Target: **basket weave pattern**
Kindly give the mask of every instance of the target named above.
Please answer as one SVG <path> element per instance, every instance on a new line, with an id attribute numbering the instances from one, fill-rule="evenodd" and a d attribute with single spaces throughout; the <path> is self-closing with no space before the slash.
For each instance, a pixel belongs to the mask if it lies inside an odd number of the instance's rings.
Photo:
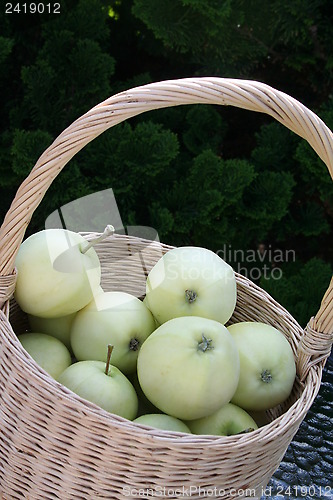
<path id="1" fill-rule="evenodd" d="M 26 319 L 12 298 L 15 287 L 15 257 L 32 215 L 54 178 L 78 151 L 108 128 L 145 111 L 185 104 L 207 104 L 230 105 L 254 111 L 267 113 L 288 128 L 308 141 L 333 175 L 333 135 L 319 117 L 293 98 L 264 84 L 251 81 L 216 78 L 192 78 L 154 83 L 118 94 L 97 105 L 67 128 L 41 156 L 27 178 L 19 188 L 0 230 L 0 498 L 6 500 L 23 499 L 115 499 L 134 498 L 132 491 L 152 489 L 159 498 L 181 498 L 180 488 L 191 488 L 191 499 L 208 498 L 201 492 L 216 488 L 216 499 L 234 498 L 238 491 L 255 490 L 258 497 L 279 465 L 287 448 L 318 392 L 325 362 L 331 351 L 333 333 L 332 281 L 324 297 L 319 311 L 304 330 L 286 310 L 264 291 L 243 276 L 237 275 L 237 305 L 230 322 L 246 320 L 263 321 L 280 329 L 291 343 L 297 366 L 297 378 L 291 395 L 287 401 L 269 412 L 271 423 L 248 434 L 224 437 L 188 435 L 149 429 L 108 413 L 74 394 L 54 380 L 33 361 L 18 341 L 17 334 L 25 329 Z M 96 245 L 96 250 L 100 257 L 102 270 L 102 287 L 106 290 L 123 290 L 140 297 L 144 295 L 146 274 L 170 246 L 129 236 L 115 235 Z M 89 240 L 96 234 L 83 234 Z"/>

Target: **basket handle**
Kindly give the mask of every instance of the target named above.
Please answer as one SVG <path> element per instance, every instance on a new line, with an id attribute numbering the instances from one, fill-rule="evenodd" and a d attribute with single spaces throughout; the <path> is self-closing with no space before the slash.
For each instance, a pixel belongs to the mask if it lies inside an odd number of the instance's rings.
<path id="1" fill-rule="evenodd" d="M 179 105 L 204 103 L 202 104 L 228 105 L 268 114 L 308 142 L 326 165 L 333 179 L 333 134 L 318 116 L 292 97 L 265 84 L 256 81 L 210 77 L 199 77 L 165 81 L 148 84 L 117 94 L 100 103 L 78 119 L 62 132 L 41 156 L 27 178 L 20 186 L 0 229 L 0 279 L 4 276 L 13 275 L 15 257 L 33 213 L 53 180 L 74 155 L 92 140 L 106 130 L 119 123 L 142 112 Z M 328 357 L 332 343 L 333 321 L 333 279 L 324 297 L 317 315 L 313 318 L 300 348 L 301 358 Z M 325 334 L 318 339 L 315 335 L 317 331 Z M 313 355 L 313 343 L 318 351 Z M 308 364 L 304 362 L 304 374 Z M 0 280 L 0 289 L 5 288 Z"/>

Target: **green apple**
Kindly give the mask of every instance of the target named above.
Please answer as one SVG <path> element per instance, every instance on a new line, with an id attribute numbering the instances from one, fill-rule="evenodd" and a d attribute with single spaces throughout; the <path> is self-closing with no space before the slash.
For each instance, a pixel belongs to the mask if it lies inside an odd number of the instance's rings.
<path id="1" fill-rule="evenodd" d="M 187 433 L 191 433 L 190 429 L 185 423 L 178 419 L 174 417 L 165 414 L 161 414 L 157 413 L 158 414 L 148 414 L 142 415 L 136 418 L 134 422 L 144 425 L 150 426 L 159 429 Z"/>
<path id="2" fill-rule="evenodd" d="M 205 248 L 188 246 L 176 248 L 169 251 L 156 263 L 149 273 L 146 283 L 146 299 L 148 307 L 152 312 L 158 323 L 162 324 L 172 318 L 184 316 L 199 316 L 218 321 L 224 324 L 230 319 L 236 304 L 236 285 L 235 274 L 231 266 L 213 252 Z"/>
<path id="3" fill-rule="evenodd" d="M 132 420 L 137 416 L 138 404 L 137 396 L 133 386 L 126 376 L 116 367 L 102 361 L 80 361 L 73 364 L 64 371 L 58 379 L 60 383 L 68 388 L 81 397 L 99 406 L 109 412 L 123 417 Z"/>
<path id="4" fill-rule="evenodd" d="M 24 333 L 18 336 L 18 338 L 25 349 L 36 362 L 41 367 L 50 374 L 53 378 L 57 379 L 66 368 L 70 366 L 72 361 L 70 353 L 66 346 L 59 340 L 47 334 L 31 332 L 32 333 Z"/>
<path id="5" fill-rule="evenodd" d="M 296 368 L 293 352 L 289 342 L 281 332 L 273 326 L 259 322 L 240 322 L 229 326 L 228 329 L 238 348 L 240 363 L 240 377 L 237 389 L 233 397 L 232 402 L 247 410 L 265 410 L 273 407 L 284 401 L 290 394 L 295 380 Z"/>
<path id="6" fill-rule="evenodd" d="M 58 339 L 65 344 L 68 349 L 71 350 L 70 338 L 70 334 L 72 323 L 76 313 L 72 313 L 72 314 L 61 317 L 55 318 L 43 318 L 36 316 L 28 315 L 28 319 L 31 330 L 44 333 L 52 336 Z"/>
<path id="7" fill-rule="evenodd" d="M 121 292 L 104 292 L 97 295 L 93 301 L 77 313 L 72 325 L 70 338 L 73 351 L 77 360 L 105 360 L 105 348 L 111 343 L 114 347 L 112 357 L 112 364 L 128 375 L 136 370 L 138 353 L 143 342 L 155 329 L 155 323 L 152 314 L 142 301 L 129 293 Z"/>
<path id="8" fill-rule="evenodd" d="M 257 424 L 251 416 L 243 409 L 231 403 L 227 403 L 214 413 L 206 417 L 199 419 L 186 422 L 192 433 L 205 435 L 215 435 L 226 436 L 249 432 L 258 428 Z"/>
<path id="9" fill-rule="evenodd" d="M 239 378 L 239 359 L 237 349 L 232 337 L 225 326 L 216 321 L 200 317 L 191 316 L 176 318 L 164 323 L 151 334 L 143 344 L 139 352 L 137 368 L 139 382 L 143 391 L 152 404 L 165 413 L 183 420 L 197 419 L 211 414 L 224 404 L 230 401 L 236 389 Z"/>
<path id="10" fill-rule="evenodd" d="M 64 229 L 47 229 L 34 234 L 27 238 L 20 246 L 15 263 L 18 273 L 15 294 L 15 299 L 23 311 L 32 315 L 46 318 L 67 316 L 79 310 L 90 302 L 100 285 L 101 273 L 99 258 L 93 248 L 87 249 L 88 243 L 80 234 Z"/>

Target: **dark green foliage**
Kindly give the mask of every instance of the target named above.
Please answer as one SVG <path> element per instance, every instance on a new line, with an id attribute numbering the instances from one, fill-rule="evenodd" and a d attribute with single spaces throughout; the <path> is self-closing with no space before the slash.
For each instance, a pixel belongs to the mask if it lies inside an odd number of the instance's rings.
<path id="1" fill-rule="evenodd" d="M 284 171 L 292 171 L 295 167 L 294 157 L 293 159 L 295 149 L 299 141 L 296 135 L 286 128 L 277 122 L 274 122 L 261 127 L 260 132 L 255 133 L 256 141 L 255 148 L 252 150 L 251 155 L 252 161 L 259 170 L 264 171 L 268 169 L 279 172 Z"/>
<path id="2" fill-rule="evenodd" d="M 225 257 L 236 269 L 262 285 L 303 324 L 315 313 L 331 274 L 332 250 L 333 185 L 325 165 L 306 142 L 267 116 L 221 106 L 191 105 L 158 110 L 141 115 L 104 133 L 76 155 L 53 182 L 33 217 L 26 234 L 42 229 L 47 216 L 63 205 L 84 196 L 109 188 L 113 188 L 124 225 L 150 226 L 156 229 L 161 240 L 169 244 L 205 246 Z M 34 165 L 40 155 L 60 133 L 78 117 L 114 93 L 153 81 L 184 77 L 213 75 L 263 81 L 301 100 L 333 129 L 333 31 L 332 6 L 329 0 L 169 0 L 63 0 L 60 15 L 0 15 L 0 106 L 0 211 L 4 217 L 19 185 Z M 281 250 L 282 258 L 277 261 L 262 249 Z M 290 261 L 286 258 L 290 250 L 293 256 Z"/>
<path id="3" fill-rule="evenodd" d="M 8 57 L 12 50 L 14 43 L 11 39 L 0 36 L 0 67 L 4 67 L 2 66 Z"/>
<path id="4" fill-rule="evenodd" d="M 274 229 L 287 213 L 292 196 L 292 189 L 294 185 L 293 177 L 291 173 L 284 172 L 278 173 L 279 172 L 264 171 L 259 174 L 246 192 L 242 208 L 242 214 L 244 214 L 246 232 L 249 238 L 248 245 L 252 242 L 260 243 L 262 241 L 270 240 L 272 234 L 274 234 Z"/>
<path id="5" fill-rule="evenodd" d="M 169 168 L 172 161 L 178 154 L 178 142 L 176 136 L 170 130 L 166 130 L 160 125 L 156 125 L 148 121 L 132 126 L 128 123 L 121 124 L 111 131 L 105 133 L 86 148 L 79 158 L 82 163 L 82 174 L 87 176 L 91 193 L 109 187 L 113 188 L 125 224 L 134 224 L 133 217 L 129 220 L 129 214 L 136 213 L 137 223 L 142 223 L 147 214 L 150 197 L 160 192 L 160 184 Z"/>
<path id="6" fill-rule="evenodd" d="M 147 25 L 157 39 L 161 40 L 167 52 L 172 52 L 178 59 L 182 61 L 199 63 L 203 68 L 210 68 L 214 73 L 221 72 L 225 74 L 230 73 L 236 68 L 241 71 L 254 65 L 257 59 L 263 57 L 267 51 L 266 47 L 249 36 L 250 29 L 245 25 L 243 30 L 244 19 L 252 12 L 243 7 L 243 2 L 238 0 L 166 0 L 159 3 L 159 9 L 156 8 L 156 2 L 149 0 L 134 0 L 133 7 L 133 13 Z M 239 43 L 234 44 L 235 38 Z"/>
<path id="7" fill-rule="evenodd" d="M 318 236 L 330 232 L 330 225 L 322 206 L 312 201 L 308 201 L 293 208 L 293 212 L 288 215 L 285 228 L 289 234 L 300 235 L 307 236 L 305 237 Z"/>
<path id="8" fill-rule="evenodd" d="M 12 165 L 13 171 L 23 180 L 29 173 L 33 164 L 38 156 L 50 145 L 52 138 L 50 134 L 41 130 L 30 131 L 20 130 L 15 130 L 13 136 L 12 149 L 11 147 Z"/>
<path id="9" fill-rule="evenodd" d="M 197 106 L 192 106 L 186 114 L 186 122 L 184 125 L 184 132 L 182 138 L 185 146 L 191 154 L 195 154 L 195 155 L 208 148 L 218 153 L 220 150 L 227 128 L 227 124 L 223 121 L 221 115 L 211 106 L 199 105 Z"/>
<path id="10" fill-rule="evenodd" d="M 274 280 L 271 276 L 267 279 L 262 278 L 260 284 L 265 289 L 282 305 L 287 308 L 292 315 L 297 319 L 299 323 L 305 326 L 311 317 L 315 315 L 318 309 L 321 300 L 325 292 L 329 285 L 333 269 L 331 265 L 318 258 L 314 257 L 301 266 L 297 263 L 287 266 L 285 271 L 280 279 Z"/>
<path id="11" fill-rule="evenodd" d="M 166 47 L 174 48 L 181 53 L 189 53 L 197 54 L 202 52 L 204 44 L 209 40 L 210 43 L 222 38 L 220 34 L 220 27 L 226 20 L 230 20 L 231 8 L 231 0 L 219 1 L 171 0 L 166 0 L 160 3 L 158 10 L 155 3 L 148 0 L 135 0 L 133 8 L 133 13 L 144 21 L 153 31 L 155 36 L 163 41 Z"/>
<path id="12" fill-rule="evenodd" d="M 182 178 L 176 182 L 168 183 L 161 194 L 161 201 L 153 203 L 149 211 L 156 228 L 164 213 L 167 221 L 160 236 L 175 245 L 190 244 L 205 246 L 214 250 L 220 247 L 227 239 L 231 240 L 235 235 L 235 227 L 229 217 L 233 218 L 235 207 L 242 197 L 245 187 L 249 185 L 254 176 L 253 166 L 244 160 L 223 160 L 210 150 L 205 150 L 189 162 Z"/>
<path id="13" fill-rule="evenodd" d="M 69 11 L 67 15 L 46 24 L 41 34 L 43 44 L 39 52 L 35 63 L 22 68 L 22 80 L 25 87 L 25 107 L 30 110 L 34 125 L 42 127 L 53 132 L 59 132 L 91 107 L 97 103 L 99 99 L 108 97 L 111 92 L 110 78 L 114 72 L 115 61 L 103 48 L 103 40 L 107 38 L 106 14 L 102 9 L 99 1 L 80 0 L 76 8 Z"/>
<path id="14" fill-rule="evenodd" d="M 286 78 L 297 78 L 297 85 L 303 85 L 301 74 L 306 76 L 306 84 L 311 86 L 316 93 L 320 84 L 327 92 L 332 78 L 332 39 L 331 32 L 332 12 L 330 0 L 299 0 L 291 2 L 276 0 L 269 1 L 265 0 L 169 0 L 158 3 L 158 8 L 155 0 L 134 0 L 133 13 L 148 26 L 158 40 L 162 41 L 165 49 L 184 64 L 195 63 L 209 73 L 220 74 L 224 76 L 253 76 L 252 72 L 260 68 L 264 69 L 264 75 L 272 75 L 277 81 L 281 81 L 281 71 L 287 71 Z"/>
<path id="15" fill-rule="evenodd" d="M 302 181 L 306 183 L 309 187 L 309 193 L 313 196 L 317 196 L 325 205 L 329 204 L 332 207 L 333 199 L 333 185 L 327 169 L 323 168 L 323 163 L 314 151 L 306 142 L 301 142 L 296 149 L 295 157 L 301 167 L 301 175 Z M 331 130 L 333 129 L 333 98 L 331 95 L 330 98 L 324 103 L 319 111 L 322 119 Z"/>

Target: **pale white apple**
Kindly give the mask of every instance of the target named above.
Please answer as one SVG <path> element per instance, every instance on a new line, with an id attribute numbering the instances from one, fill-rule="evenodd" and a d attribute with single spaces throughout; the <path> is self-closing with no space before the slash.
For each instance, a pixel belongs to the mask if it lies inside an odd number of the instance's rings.
<path id="1" fill-rule="evenodd" d="M 240 377 L 236 392 L 231 401 L 247 410 L 265 410 L 273 407 L 284 401 L 290 394 L 295 380 L 296 368 L 293 352 L 289 342 L 281 332 L 273 326 L 260 322 L 240 322 L 229 326 L 228 328 L 238 348 L 240 363 Z"/>
<path id="2" fill-rule="evenodd" d="M 42 317 L 61 317 L 74 313 L 89 303 L 100 286 L 101 273 L 100 262 L 94 248 L 89 248 L 86 252 L 87 241 L 79 234 L 65 229 L 47 229 L 34 234 L 25 240 L 20 246 L 15 263 L 18 273 L 15 294 L 15 298 L 22 310 L 31 315 Z"/>
<path id="3" fill-rule="evenodd" d="M 146 298 L 147 304 L 157 321 L 161 324 L 170 319 L 183 316 L 199 316 L 218 321 L 224 324 L 230 319 L 236 304 L 236 284 L 235 275 L 232 267 L 216 254 L 205 248 L 188 246 L 176 248 L 169 251 L 156 263 L 149 273 L 146 283 Z"/>
<path id="4" fill-rule="evenodd" d="M 66 346 L 59 340 L 47 334 L 31 332 L 29 333 L 24 333 L 18 336 L 18 338 L 25 349 L 41 368 L 50 374 L 53 378 L 57 379 L 64 370 L 71 365 L 72 362 L 70 353 Z"/>
<path id="5" fill-rule="evenodd" d="M 258 427 L 254 419 L 243 409 L 231 403 L 222 406 L 219 410 L 208 416 L 203 418 L 186 422 L 192 433 L 205 435 L 215 435 L 226 436 L 249 432 L 258 428 Z"/>
<path id="6" fill-rule="evenodd" d="M 143 391 L 152 404 L 165 413 L 180 419 L 185 420 L 200 418 L 211 414 L 224 404 L 230 401 L 237 387 L 239 376 L 239 359 L 237 349 L 232 337 L 225 326 L 216 321 L 200 317 L 191 316 L 172 319 L 164 323 L 151 334 L 143 344 L 139 352 L 137 368 L 138 378 Z"/>
<path id="7" fill-rule="evenodd" d="M 159 429 L 187 433 L 191 433 L 189 427 L 181 420 L 171 416 L 164 414 L 156 413 L 158 414 L 148 414 L 142 415 L 136 418 L 134 422 L 144 425 L 150 426 Z"/>
<path id="8" fill-rule="evenodd" d="M 106 363 L 101 361 L 81 361 L 73 364 L 64 371 L 58 379 L 60 383 L 68 388 L 81 397 L 99 406 L 109 412 L 123 417 L 132 420 L 137 416 L 138 402 L 136 393 L 132 385 L 125 375 L 120 370 L 111 364 L 106 374 Z"/>
<path id="9" fill-rule="evenodd" d="M 27 315 L 29 324 L 32 331 L 36 331 L 48 334 L 58 339 L 65 344 L 68 349 L 72 352 L 72 349 L 70 341 L 70 335 L 73 321 L 77 312 L 72 313 L 72 314 L 60 317 L 52 318 L 44 318 L 36 316 L 31 315 Z M 102 287 L 98 287 L 96 291 L 96 295 L 103 292 Z"/>
<path id="10" fill-rule="evenodd" d="M 77 313 L 72 325 L 70 338 L 73 351 L 77 360 L 104 360 L 107 344 L 113 344 L 112 364 L 120 369 L 123 373 L 128 374 L 136 370 L 138 353 L 143 342 L 155 329 L 155 321 L 150 311 L 140 299 L 128 293 L 122 292 L 105 292 L 97 295 L 87 306 Z"/>
<path id="11" fill-rule="evenodd" d="M 43 318 L 36 316 L 28 315 L 28 320 L 32 331 L 40 332 L 45 333 L 54 337 L 58 339 L 65 344 L 65 346 L 71 351 L 70 336 L 71 326 L 76 313 L 72 313 L 72 314 L 61 317 L 55 318 Z"/>

